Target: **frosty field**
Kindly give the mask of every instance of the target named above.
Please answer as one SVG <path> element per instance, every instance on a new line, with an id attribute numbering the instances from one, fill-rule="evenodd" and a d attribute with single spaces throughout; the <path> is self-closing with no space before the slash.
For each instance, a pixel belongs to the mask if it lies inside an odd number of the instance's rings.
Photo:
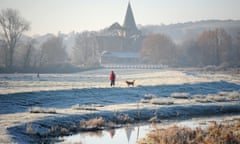
<path id="1" fill-rule="evenodd" d="M 79 73 L 69 74 L 41 74 L 39 79 L 36 74 L 0 74 L 0 126 L 2 129 L 0 131 L 0 143 L 23 143 L 44 141 L 48 138 L 71 134 L 79 132 L 83 130 L 79 125 L 80 121 L 102 117 L 107 123 L 111 122 L 119 126 L 128 123 L 148 122 L 154 115 L 158 120 L 165 119 L 179 119 L 187 117 L 215 115 L 232 114 L 239 114 L 240 110 L 240 73 L 232 71 L 222 71 L 216 72 L 178 69 L 114 69 L 117 76 L 116 86 L 112 88 L 108 77 L 111 69 L 98 69 L 100 70 L 87 71 Z M 135 87 L 127 87 L 125 80 L 136 80 Z M 60 128 L 61 132 L 57 132 Z M 127 117 L 127 119 L 121 119 Z"/>

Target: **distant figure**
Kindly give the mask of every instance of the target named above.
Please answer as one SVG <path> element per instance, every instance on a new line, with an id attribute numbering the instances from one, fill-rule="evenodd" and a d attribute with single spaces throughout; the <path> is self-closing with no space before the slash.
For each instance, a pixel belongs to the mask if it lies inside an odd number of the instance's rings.
<path id="1" fill-rule="evenodd" d="M 39 79 L 40 77 L 40 75 L 38 71 L 37 76 Z"/>
<path id="2" fill-rule="evenodd" d="M 111 87 L 115 85 L 115 82 L 116 76 L 114 72 L 115 71 L 111 71 L 110 76 L 110 85 Z"/>

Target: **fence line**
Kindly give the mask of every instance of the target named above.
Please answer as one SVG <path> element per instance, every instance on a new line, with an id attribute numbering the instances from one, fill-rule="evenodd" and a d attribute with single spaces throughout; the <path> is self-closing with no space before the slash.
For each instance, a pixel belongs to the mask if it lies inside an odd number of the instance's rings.
<path id="1" fill-rule="evenodd" d="M 169 67 L 166 65 L 127 65 L 111 64 L 102 64 L 101 66 L 108 69 L 161 69 Z"/>

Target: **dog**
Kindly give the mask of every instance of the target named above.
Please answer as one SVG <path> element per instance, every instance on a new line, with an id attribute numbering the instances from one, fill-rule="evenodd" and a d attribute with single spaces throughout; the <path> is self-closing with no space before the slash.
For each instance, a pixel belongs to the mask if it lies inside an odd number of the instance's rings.
<path id="1" fill-rule="evenodd" d="M 125 81 L 128 86 L 128 87 L 132 85 L 133 86 L 134 86 L 135 80 L 131 81 Z"/>

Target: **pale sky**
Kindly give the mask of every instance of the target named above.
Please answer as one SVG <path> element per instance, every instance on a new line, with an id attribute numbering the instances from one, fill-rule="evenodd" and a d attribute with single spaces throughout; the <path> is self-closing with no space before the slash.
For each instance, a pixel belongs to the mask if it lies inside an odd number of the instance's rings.
<path id="1" fill-rule="evenodd" d="M 20 13 L 21 16 L 31 23 L 31 29 L 26 34 L 30 35 L 52 33 L 56 34 L 60 31 L 63 33 L 68 33 L 72 31 L 81 32 L 85 30 L 92 31 L 99 30 L 109 26 L 115 22 L 119 22 L 122 26 L 129 0 L 0 0 L 0 10 L 8 8 L 17 9 Z M 194 21 L 214 19 L 225 20 L 227 19 L 240 20 L 240 0 L 130 0 L 135 18 L 136 24 L 146 25 L 151 24 L 155 25 L 164 24 L 170 24 Z"/>

